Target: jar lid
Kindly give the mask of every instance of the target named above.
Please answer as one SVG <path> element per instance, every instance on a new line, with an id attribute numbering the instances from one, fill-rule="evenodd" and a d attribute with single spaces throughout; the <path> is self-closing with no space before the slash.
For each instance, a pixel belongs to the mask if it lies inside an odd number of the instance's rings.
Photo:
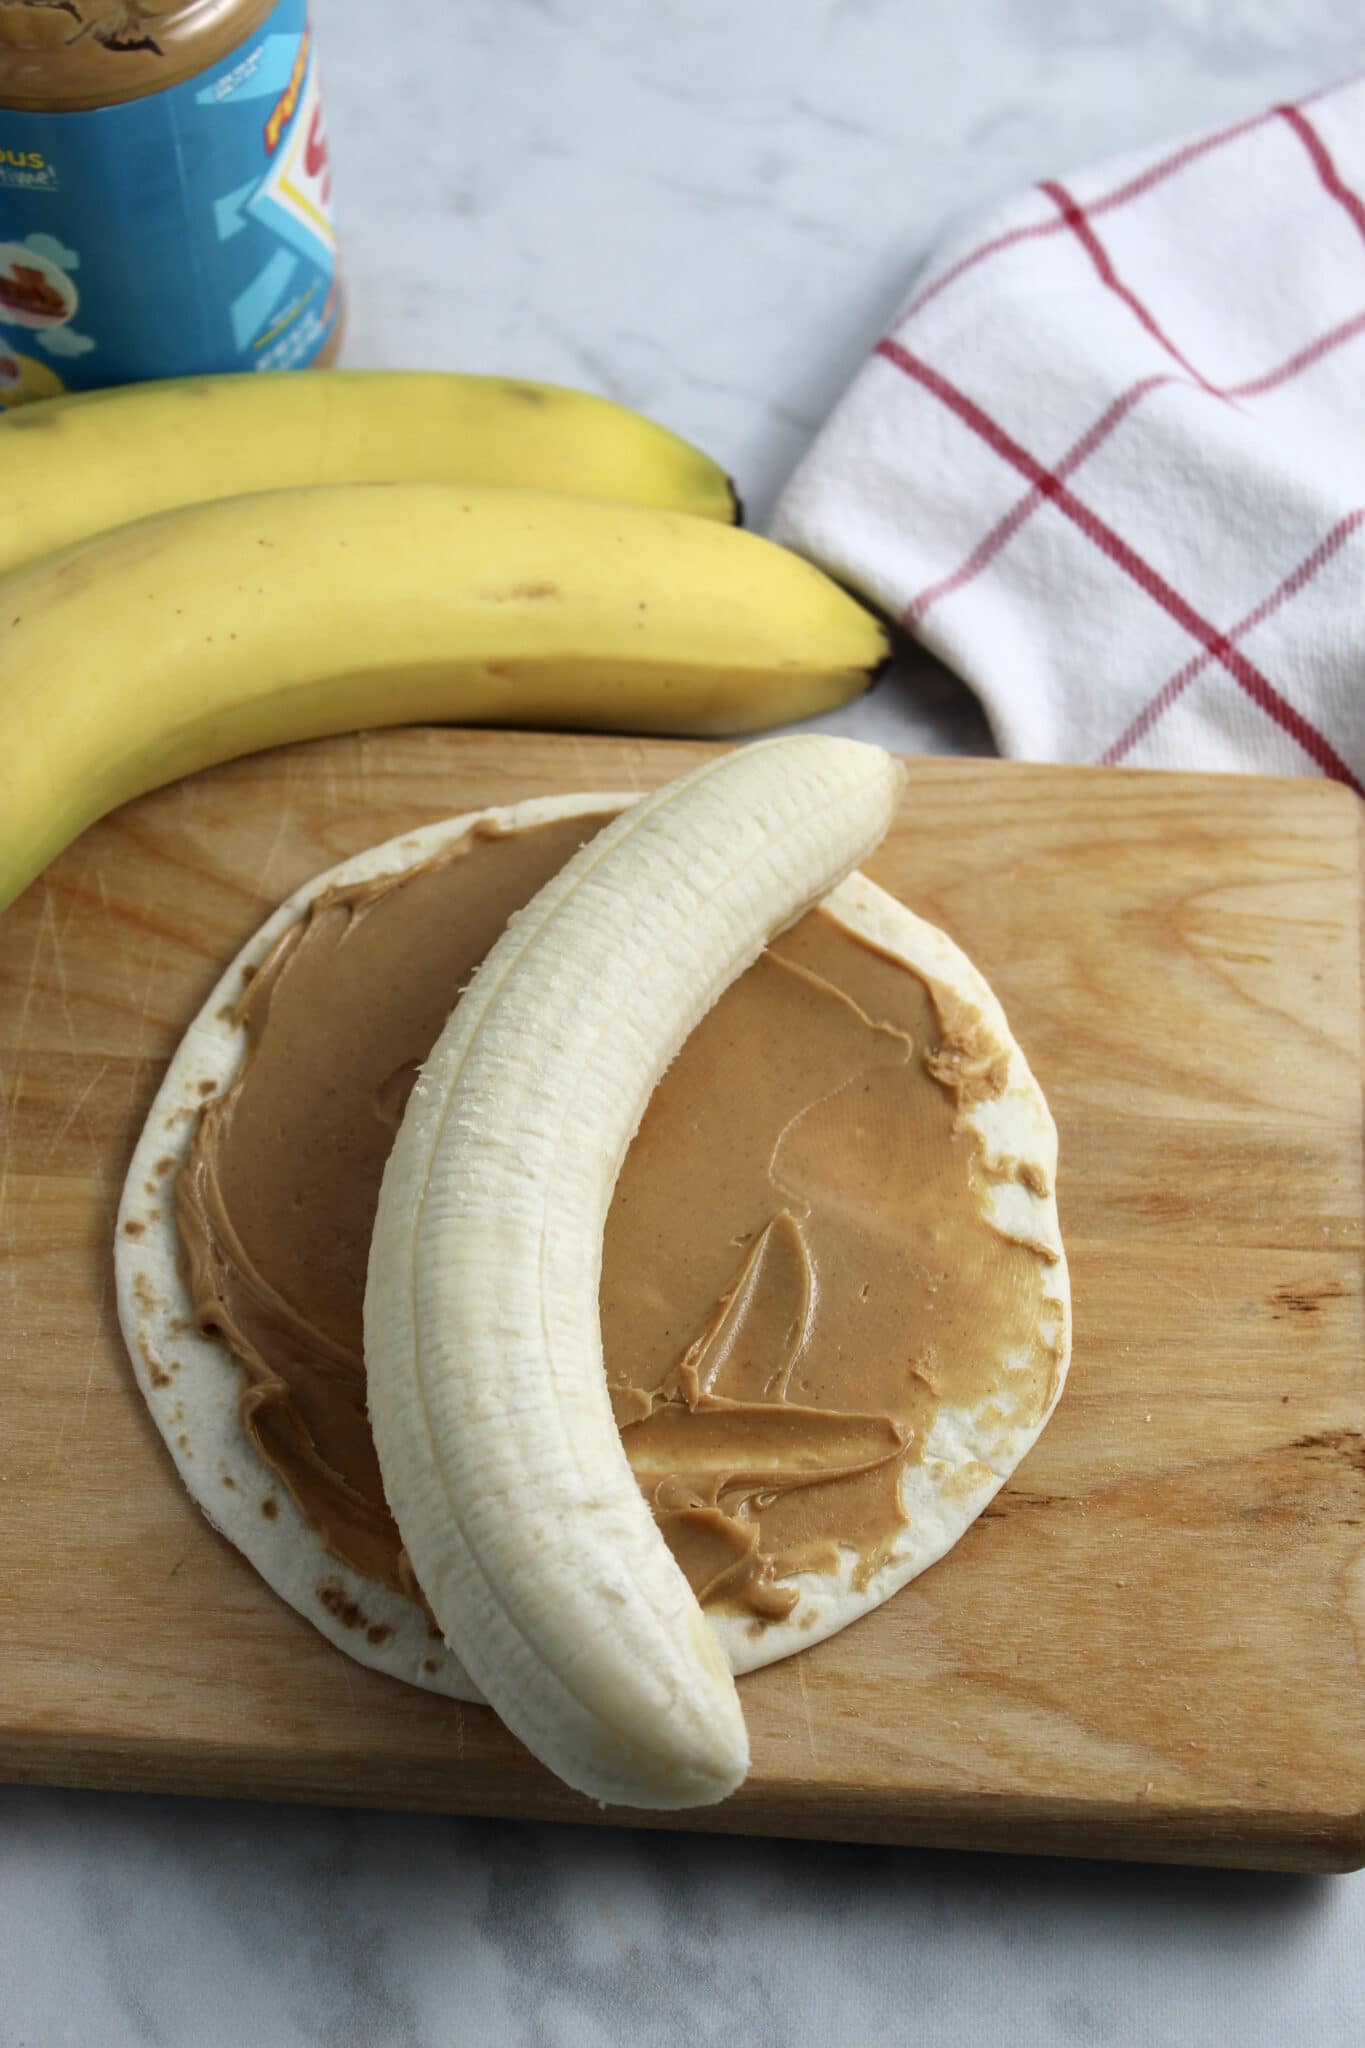
<path id="1" fill-rule="evenodd" d="M 99 108 L 150 95 L 195 76 L 231 53 L 270 13 L 277 0 L 0 0 L 0 107 L 29 111 L 70 112 Z"/>

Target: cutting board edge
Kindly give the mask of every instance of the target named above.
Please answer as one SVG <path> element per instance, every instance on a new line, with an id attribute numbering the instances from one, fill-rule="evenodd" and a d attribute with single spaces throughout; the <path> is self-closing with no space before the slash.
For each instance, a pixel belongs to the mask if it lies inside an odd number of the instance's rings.
<path id="1" fill-rule="evenodd" d="M 390 1786 L 369 1774 L 360 1782 L 347 1760 L 316 1754 L 302 1773 L 295 1758 L 265 1759 L 259 1752 L 187 1750 L 151 1743 L 136 1757 L 122 1746 L 38 1734 L 9 1743 L 0 1755 L 0 1781 L 29 1786 L 413 1812 L 456 1817 L 836 1842 L 962 1852 L 1030 1855 L 1304 1874 L 1347 1874 L 1365 1867 L 1365 1805 L 1338 1814 L 1255 1813 L 1244 1808 L 1069 1801 L 1014 1795 L 907 1795 L 901 1798 L 876 1788 L 751 1785 L 720 1806 L 677 1813 L 598 1808 L 553 1781 L 529 1786 L 516 1770 L 472 1773 L 460 1782 L 445 1781 L 426 1761 L 405 1760 Z"/>
<path id="2" fill-rule="evenodd" d="M 236 757 L 178 780 L 185 783 L 278 768 L 287 773 L 290 760 L 312 750 L 346 741 L 416 739 L 431 734 L 480 749 L 495 749 L 509 740 L 591 746 L 618 743 L 652 756 L 669 750 L 720 753 L 788 735 L 785 728 L 729 736 L 638 733 L 565 727 L 439 724 L 427 723 L 362 729 L 320 740 L 304 740 Z M 1344 783 L 1326 775 L 1251 772 L 1229 769 L 1188 769 L 1121 763 L 1047 761 L 983 754 L 919 751 L 887 742 L 887 750 L 914 768 L 955 776 L 982 772 L 1016 779 L 1081 778 L 1095 782 L 1163 783 L 1179 787 L 1213 784 L 1221 789 L 1275 787 L 1318 802 L 1348 805 L 1365 817 L 1365 803 Z M 161 792 L 153 789 L 122 808 L 154 801 Z M 649 777 L 653 784 L 668 778 L 662 773 Z"/>

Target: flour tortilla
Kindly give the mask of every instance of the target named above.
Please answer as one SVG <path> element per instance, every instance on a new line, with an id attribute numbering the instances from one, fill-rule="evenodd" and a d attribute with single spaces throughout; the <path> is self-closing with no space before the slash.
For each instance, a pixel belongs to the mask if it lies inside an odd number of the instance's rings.
<path id="1" fill-rule="evenodd" d="M 483 821 L 517 831 L 573 815 L 615 812 L 633 800 L 628 794 L 583 793 L 465 814 L 374 846 L 303 885 L 260 927 L 214 988 L 171 1061 L 132 1160 L 120 1205 L 115 1258 L 119 1318 L 139 1384 L 186 1488 L 216 1529 L 238 1548 L 276 1593 L 356 1661 L 430 1691 L 477 1703 L 483 1696 L 413 1602 L 333 1559 L 246 1435 L 238 1418 L 239 1366 L 221 1342 L 199 1336 L 179 1266 L 172 1189 L 204 1099 L 228 1089 L 244 1057 L 247 1036 L 231 1017 L 247 981 L 285 929 L 325 890 L 397 873 L 428 860 Z M 1007 1086 L 996 1098 L 964 1106 L 962 1117 L 979 1134 L 986 1166 L 1001 1169 L 989 1186 L 988 1214 L 998 1227 L 1050 1255 L 1042 1312 L 1029 1344 L 1001 1361 L 1020 1394 L 966 1409 L 940 1405 L 918 1461 L 905 1466 L 901 1497 L 908 1519 L 884 1562 L 865 1585 L 855 1586 L 859 1557 L 850 1549 L 837 1573 L 804 1573 L 786 1581 L 799 1595 L 790 1617 L 757 1628 L 747 1614 L 709 1613 L 707 1618 L 737 1676 L 810 1646 L 872 1610 L 946 1553 L 980 1513 L 1039 1436 L 1063 1387 L 1070 1355 L 1071 1297 L 1055 1202 L 1056 1132 L 1047 1105 L 985 980 L 951 939 L 857 873 L 826 897 L 824 908 L 855 932 L 973 1006 L 1008 1057 Z M 1040 1346 L 1054 1363 L 1040 1392 L 1036 1363 Z"/>

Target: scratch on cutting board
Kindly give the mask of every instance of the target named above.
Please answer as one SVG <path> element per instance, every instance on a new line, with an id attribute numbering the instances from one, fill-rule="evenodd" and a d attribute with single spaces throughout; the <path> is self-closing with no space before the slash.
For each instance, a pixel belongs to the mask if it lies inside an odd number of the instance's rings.
<path id="1" fill-rule="evenodd" d="M 59 1125 L 49 1140 L 47 1154 L 49 1162 L 54 1158 L 63 1140 L 69 1132 L 93 1091 L 98 1087 L 108 1071 L 109 1062 L 105 1059 L 70 1103 Z"/>
<path id="2" fill-rule="evenodd" d="M 321 775 L 310 784 L 310 793 L 321 793 L 323 813 L 329 818 L 340 810 L 338 771 L 329 759 Z"/>
<path id="3" fill-rule="evenodd" d="M 29 958 L 26 982 L 18 1013 L 13 1042 L 17 1052 L 26 1045 L 28 1021 L 38 977 L 41 951 L 41 938 L 46 927 L 44 920 L 39 927 L 39 936 L 35 943 Z M 34 886 L 39 889 L 46 905 L 50 892 L 47 877 L 41 876 Z"/>
<path id="4" fill-rule="evenodd" d="M 806 1732 L 812 1761 L 818 1762 L 818 1751 L 815 1737 L 814 1724 L 809 1698 L 804 1668 L 799 1652 L 795 1660 L 795 1664 Z"/>
<path id="5" fill-rule="evenodd" d="M 100 1290 L 92 1318 L 89 1355 L 77 1428 L 78 1438 L 84 1430 L 92 1385 L 101 1358 L 100 1335 L 108 1298 L 111 1261 L 101 1261 Z M 58 1471 L 63 1457 L 70 1405 L 64 1402 L 48 1468 L 49 1476 Z"/>
<path id="6" fill-rule="evenodd" d="M 631 742 L 631 752 L 627 766 L 627 780 L 631 788 L 636 791 L 657 786 L 658 778 L 642 774 L 646 767 L 647 759 L 645 743 L 638 739 Z"/>
<path id="7" fill-rule="evenodd" d="M 51 898 L 51 885 L 44 873 L 37 883 L 43 897 L 43 908 L 39 913 L 39 934 L 29 958 L 29 978 L 25 983 L 25 998 L 18 1008 L 18 1027 L 14 1033 L 15 1047 L 23 1047 L 29 1026 L 29 1013 L 33 1008 L 33 994 L 39 980 L 39 968 L 43 963 L 43 940 L 51 941 L 51 963 L 61 1005 L 61 1018 L 70 1044 L 76 1044 L 76 1027 L 72 1022 L 72 994 L 65 975 L 65 962 L 61 956 L 61 935 L 57 929 L 57 914 Z"/>
<path id="8" fill-rule="evenodd" d="M 1215 1287 L 1211 1296 L 1177 1281 L 1167 1274 L 1161 1273 L 1152 1268 L 1143 1266 L 1135 1266 L 1131 1269 L 1179 1293 L 1196 1302 L 1207 1303 L 1210 1298 L 1217 1302 L 1218 1298 Z"/>
<path id="9" fill-rule="evenodd" d="M 101 1357 L 100 1335 L 104 1322 L 113 1260 L 106 1258 L 101 1261 L 100 1290 L 92 1321 L 90 1351 L 83 1391 L 77 1430 L 78 1440 L 84 1433 L 92 1385 Z"/>
<path id="10" fill-rule="evenodd" d="M 198 812 L 201 808 L 201 787 L 198 776 L 182 774 L 173 785 L 177 808 L 181 814 L 180 825 L 190 823 L 189 814 Z"/>
<path id="11" fill-rule="evenodd" d="M 8 1178 L 8 1166 L 7 1147 L 5 1159 L 0 1160 L 0 1270 L 7 1276 L 7 1290 L 13 1310 L 17 1310 L 20 1301 L 21 1263 L 16 1255 L 17 1239 L 5 1216 L 5 1197 Z"/>
<path id="12" fill-rule="evenodd" d="M 574 757 L 574 774 L 583 788 L 597 787 L 603 780 L 600 770 L 594 763 L 592 743 L 581 734 L 571 735 Z"/>
<path id="13" fill-rule="evenodd" d="M 240 1665 L 232 1632 L 230 1630 L 223 1639 L 224 1662 L 229 1685 L 233 1694 L 240 1698 L 244 1695 L 250 1696 L 251 1686 L 244 1684 L 240 1674 Z"/>
<path id="14" fill-rule="evenodd" d="M 0 1151 L 0 1215 L 3 1215 L 5 1197 L 8 1186 L 12 1145 L 23 1081 L 22 1070 L 15 1074 L 12 1087 L 0 1100 L 3 1111 L 0 1121 L 0 1132 L 3 1136 L 3 1147 Z M 5 1267 L 10 1274 L 12 1290 L 17 1291 L 18 1276 L 16 1263 L 8 1255 L 12 1244 L 7 1231 Z"/>
<path id="15" fill-rule="evenodd" d="M 285 799 L 281 803 L 273 836 L 258 871 L 259 881 L 263 887 L 268 886 L 269 876 L 292 821 L 292 805 L 288 800 L 288 788 L 286 783 Z"/>
<path id="16" fill-rule="evenodd" d="M 127 943 L 118 943 L 115 954 L 121 974 L 123 993 L 134 1012 L 140 1015 L 142 1007 L 138 1000 L 136 969 L 137 964 L 135 947 Z M 104 906 L 107 910 L 107 895 L 104 900 Z M 103 882 L 101 888 L 103 896 Z"/>
<path id="17" fill-rule="evenodd" d="M 60 942 L 64 945 L 73 922 L 85 914 L 86 908 L 81 889 L 77 888 L 66 897 L 64 911 L 57 931 Z M 86 870 L 89 864 L 88 858 L 78 877 L 80 883 L 84 883 Z"/>
<path id="18" fill-rule="evenodd" d="M 349 1667 L 349 1659 L 345 1652 L 339 1651 L 341 1676 L 347 1696 L 348 1703 L 353 1713 L 357 1710 L 353 1684 Z"/>
<path id="19" fill-rule="evenodd" d="M 44 877 L 41 919 L 41 930 L 51 940 L 52 970 L 57 986 L 67 1038 L 74 1050 L 76 1043 L 76 1035 L 71 1011 L 70 996 L 61 935 L 57 925 L 53 895 L 50 887 Z M 39 953 L 36 947 L 30 963 L 30 992 L 37 972 Z M 28 1005 L 27 996 L 21 1018 L 21 1030 L 26 1019 Z"/>
<path id="20" fill-rule="evenodd" d="M 138 1008 L 139 1024 L 138 1059 L 145 1056 L 145 1038 L 151 1019 L 151 1001 L 154 982 L 160 967 L 163 949 L 163 936 L 159 929 L 153 932 L 153 942 Z"/>
<path id="21" fill-rule="evenodd" d="M 604 778 L 601 768 L 593 765 L 592 746 L 601 742 L 575 735 L 575 744 L 579 774 L 584 775 L 591 786 L 600 787 L 605 779 L 612 788 L 622 787 L 636 794 L 649 785 L 641 778 L 641 768 L 645 760 L 644 745 L 638 740 L 622 740 L 623 756 L 621 767 Z"/>
<path id="22" fill-rule="evenodd" d="M 98 1351 L 96 1347 L 92 1347 L 83 1389 L 82 1401 L 78 1428 L 83 1431 L 85 1423 L 91 1388 L 98 1360 Z"/>

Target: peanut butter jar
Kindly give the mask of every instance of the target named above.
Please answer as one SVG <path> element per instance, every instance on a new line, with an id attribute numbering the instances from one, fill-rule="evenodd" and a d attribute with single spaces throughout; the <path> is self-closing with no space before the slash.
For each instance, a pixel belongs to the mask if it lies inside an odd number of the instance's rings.
<path id="1" fill-rule="evenodd" d="M 339 344 L 342 307 L 332 221 L 329 153 L 308 0 L 0 0 L 0 407 L 72 390 L 195 373 L 298 368 L 331 361 Z"/>

